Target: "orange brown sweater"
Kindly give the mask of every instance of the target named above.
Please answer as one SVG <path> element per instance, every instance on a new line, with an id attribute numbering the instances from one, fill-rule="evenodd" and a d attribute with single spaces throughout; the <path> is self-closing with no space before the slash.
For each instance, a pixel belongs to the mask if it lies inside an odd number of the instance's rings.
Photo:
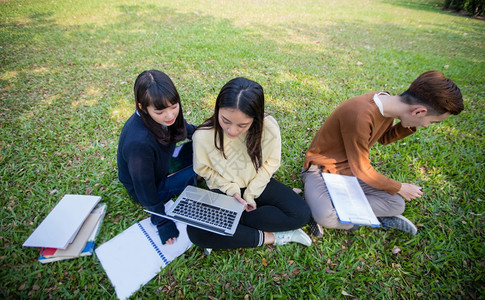
<path id="1" fill-rule="evenodd" d="M 385 145 L 401 139 L 415 132 L 415 128 L 405 128 L 399 123 L 393 125 L 394 118 L 387 118 L 382 115 L 372 97 L 378 92 L 372 92 L 351 98 L 341 104 L 328 118 L 321 127 L 314 138 L 305 156 L 304 167 L 308 168 L 310 164 L 321 166 L 324 172 L 355 176 L 375 188 L 386 191 L 391 194 L 395 194 L 401 189 L 401 183 L 391 179 L 377 172 L 370 164 L 369 153 L 370 148 L 377 142 Z"/>

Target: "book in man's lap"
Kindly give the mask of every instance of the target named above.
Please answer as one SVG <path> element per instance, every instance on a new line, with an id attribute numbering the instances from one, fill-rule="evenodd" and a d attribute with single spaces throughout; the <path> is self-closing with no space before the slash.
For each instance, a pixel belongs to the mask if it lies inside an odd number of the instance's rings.
<path id="1" fill-rule="evenodd" d="M 374 213 L 356 177 L 350 176 L 326 173 L 322 172 L 322 176 L 339 219 L 341 223 L 376 227 L 380 227 L 380 223 Z"/>

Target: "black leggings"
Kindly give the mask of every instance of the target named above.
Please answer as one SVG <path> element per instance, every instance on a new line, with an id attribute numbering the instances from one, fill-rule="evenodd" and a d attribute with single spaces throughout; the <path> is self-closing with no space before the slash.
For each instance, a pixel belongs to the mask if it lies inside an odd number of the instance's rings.
<path id="1" fill-rule="evenodd" d="M 259 245 L 263 242 L 260 238 L 260 232 L 276 232 L 292 230 L 300 228 L 308 223 L 311 213 L 309 208 L 305 201 L 297 194 L 287 186 L 274 179 L 271 179 L 262 194 L 255 200 L 257 204 L 257 209 L 250 212 L 243 212 L 242 216 L 235 234 L 231 237 L 217 234 L 193 227 L 189 226 L 187 228 L 188 236 L 193 243 L 203 248 L 222 249 L 229 249 L 255 247 Z"/>

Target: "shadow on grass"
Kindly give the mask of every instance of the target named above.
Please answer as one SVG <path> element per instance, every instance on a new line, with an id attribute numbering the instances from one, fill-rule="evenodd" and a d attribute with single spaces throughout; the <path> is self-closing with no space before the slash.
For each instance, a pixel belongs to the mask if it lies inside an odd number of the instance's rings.
<path id="1" fill-rule="evenodd" d="M 404 0 L 385 0 L 384 2 L 394 6 L 404 7 L 405 8 L 423 11 L 436 12 L 442 11 L 440 12 L 443 14 L 471 18 L 479 20 L 484 20 L 483 17 L 475 18 L 471 15 L 466 12 L 462 12 L 451 10 L 444 9 L 445 0 L 434 0 L 430 1 L 426 0 L 410 0 L 412 1 Z"/>
<path id="2" fill-rule="evenodd" d="M 382 2 L 395 6 L 404 7 L 404 8 L 423 11 L 437 13 L 444 13 L 445 15 L 445 12 L 441 11 L 440 8 L 443 7 L 445 0 L 385 0 Z"/>
<path id="3" fill-rule="evenodd" d="M 407 85 L 417 74 L 428 68 L 444 67 L 432 65 L 437 52 L 472 64 L 480 62 L 480 55 L 472 57 L 458 50 L 455 44 L 448 42 L 463 34 L 451 26 L 442 29 L 437 33 L 425 28 L 406 28 L 384 23 L 380 24 L 342 23 L 324 27 L 309 26 L 305 24 L 295 24 L 281 28 L 257 27 L 263 34 L 239 28 L 228 20 L 220 20 L 213 17 L 181 13 L 167 8 L 141 4 L 118 6 L 122 14 L 116 17 L 117 22 L 105 26 L 89 25 L 64 27 L 53 24 L 48 13 L 31 15 L 32 23 L 14 25 L 16 40 L 42 40 L 41 47 L 22 50 L 26 59 L 20 68 L 12 58 L 6 65 L 7 71 L 12 63 L 17 66 L 8 71 L 16 74 L 7 82 L 4 78 L 1 83 L 7 93 L 16 93 L 8 86 L 19 86 L 21 79 L 30 93 L 26 103 L 33 104 L 44 98 L 39 92 L 57 95 L 56 101 L 66 100 L 65 104 L 80 100 L 94 100 L 109 94 L 129 98 L 133 81 L 139 72 L 150 67 L 157 67 L 165 71 L 179 83 L 178 87 L 185 92 L 185 86 L 204 87 L 191 96 L 207 100 L 206 95 L 216 95 L 220 87 L 230 78 L 247 74 L 262 84 L 266 88 L 268 97 L 289 98 L 284 104 L 277 99 L 271 105 L 275 104 L 284 111 L 307 105 L 313 105 L 316 99 L 329 99 L 338 103 L 353 95 L 384 86 L 390 82 Z M 398 78 L 402 82 L 397 82 L 386 75 L 381 77 L 375 70 L 380 64 L 393 64 L 396 72 L 409 74 Z M 281 31 L 294 31 L 298 36 L 316 42 L 313 47 L 289 39 L 281 41 Z M 474 53 L 482 53 L 483 47 L 477 43 Z M 187 104 L 195 104 L 196 99 L 189 99 Z M 364 62 L 362 67 L 356 66 L 359 61 Z M 52 48 L 59 49 L 58 53 L 52 53 Z M 398 61 L 389 57 L 401 57 Z M 127 82 L 123 87 L 119 82 Z M 300 84 L 303 77 L 305 84 Z"/>

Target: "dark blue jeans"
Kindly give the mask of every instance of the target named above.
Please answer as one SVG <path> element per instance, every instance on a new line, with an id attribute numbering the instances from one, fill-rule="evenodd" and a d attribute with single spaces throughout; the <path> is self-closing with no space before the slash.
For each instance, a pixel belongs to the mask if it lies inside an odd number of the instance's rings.
<path id="1" fill-rule="evenodd" d="M 160 202 L 154 206 L 147 207 L 149 206 L 141 202 L 142 204 L 150 209 L 150 210 L 158 212 L 163 211 L 161 206 L 164 206 L 167 201 L 178 195 L 189 185 L 196 186 L 198 175 L 194 171 L 192 165 L 192 152 L 191 143 L 184 146 L 190 146 L 189 153 L 186 155 L 181 155 L 177 158 L 172 158 L 172 164 L 175 164 L 186 167 L 166 177 L 158 186 L 158 199 Z M 169 220 L 155 215 L 151 215 L 152 224 L 159 225 L 168 221 Z"/>
<path id="2" fill-rule="evenodd" d="M 220 235 L 190 226 L 187 227 L 188 236 L 193 243 L 203 248 L 226 249 L 255 247 L 262 243 L 260 232 L 277 232 L 297 229 L 307 224 L 310 218 L 310 209 L 304 200 L 290 188 L 276 180 L 272 178 L 261 195 L 256 199 L 257 209 L 250 212 L 243 212 L 241 219 L 235 234 L 231 237 Z M 245 192 L 243 188 L 241 195 Z"/>
<path id="3" fill-rule="evenodd" d="M 173 197 L 178 195 L 189 185 L 195 186 L 197 182 L 198 175 L 193 171 L 192 165 L 176 173 L 169 176 L 162 181 L 158 188 L 158 198 L 164 203 L 171 199 Z"/>

